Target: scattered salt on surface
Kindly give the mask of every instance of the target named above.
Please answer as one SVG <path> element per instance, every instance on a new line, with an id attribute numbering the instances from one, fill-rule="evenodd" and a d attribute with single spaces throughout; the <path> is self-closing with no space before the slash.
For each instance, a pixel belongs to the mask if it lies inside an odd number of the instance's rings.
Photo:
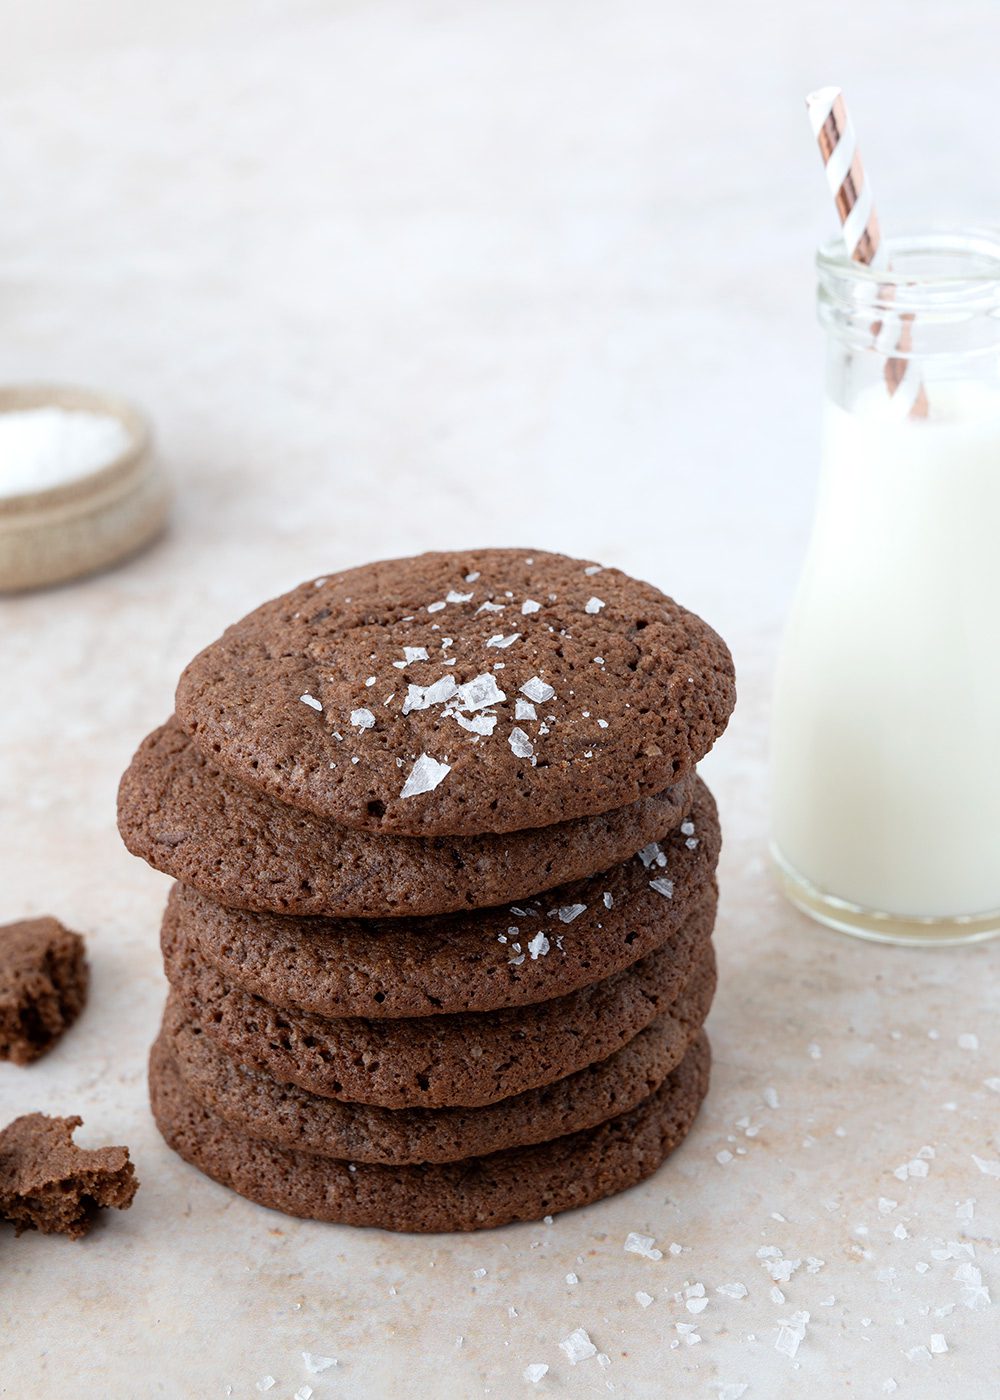
<path id="1" fill-rule="evenodd" d="M 980 1157 L 973 1153 L 972 1158 L 980 1172 L 988 1176 L 996 1178 L 1000 1178 L 1000 1161 L 987 1160 Z"/>
<path id="2" fill-rule="evenodd" d="M 655 1238 L 651 1236 L 641 1235 L 631 1231 L 625 1240 L 624 1247 L 625 1252 L 636 1254 L 655 1261 L 663 1258 L 662 1251 L 655 1247 Z"/>
<path id="3" fill-rule="evenodd" d="M 313 1374 L 320 1374 L 338 1364 L 336 1358 L 315 1354 L 303 1351 L 302 1356 L 306 1370 Z"/>
<path id="4" fill-rule="evenodd" d="M 317 711 L 321 712 L 323 708 L 322 702 L 317 699 L 307 692 L 299 697 L 300 701 Z"/>
<path id="5" fill-rule="evenodd" d="M 779 1330 L 775 1343 L 775 1349 L 790 1358 L 794 1358 L 801 1342 L 805 1338 L 806 1328 L 811 1315 L 805 1311 L 797 1311 L 788 1319 L 779 1320 L 778 1326 Z"/>
<path id="6" fill-rule="evenodd" d="M 569 1336 L 559 1343 L 560 1349 L 564 1351 L 571 1363 L 575 1364 L 597 1354 L 597 1349 L 584 1328 L 577 1328 Z"/>
<path id="7" fill-rule="evenodd" d="M 523 1378 L 527 1381 L 533 1384 L 537 1384 L 547 1373 L 549 1369 L 548 1365 L 544 1363 L 532 1363 L 525 1367 L 523 1374 Z"/>

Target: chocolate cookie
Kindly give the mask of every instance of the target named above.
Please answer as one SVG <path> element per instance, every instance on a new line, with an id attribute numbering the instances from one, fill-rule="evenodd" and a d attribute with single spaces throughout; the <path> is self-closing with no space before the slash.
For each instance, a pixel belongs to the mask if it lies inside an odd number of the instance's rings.
<path id="1" fill-rule="evenodd" d="M 401 1019 L 328 1018 L 280 1009 L 229 984 L 213 967 L 200 961 L 178 929 L 165 930 L 163 944 L 166 975 L 184 1004 L 186 1014 L 238 1062 L 321 1095 L 391 1108 L 483 1105 L 549 1083 L 612 1054 L 669 1007 L 700 967 L 714 984 L 715 964 L 709 936 L 715 915 L 714 889 L 692 912 L 684 927 L 682 958 L 672 943 L 614 976 L 552 1001 L 488 1012 Z M 690 942 L 703 948 L 691 972 Z"/>
<path id="2" fill-rule="evenodd" d="M 539 900 L 474 913 L 408 920 L 305 920 L 227 910 L 181 884 L 173 887 L 164 921 L 169 934 L 179 929 L 195 956 L 215 967 L 232 985 L 279 1006 L 328 1016 L 405 1017 L 487 1010 L 548 1000 L 613 974 L 670 940 L 712 881 L 719 848 L 718 818 L 708 789 L 701 785 L 684 829 L 601 875 L 561 887 Z"/>
<path id="3" fill-rule="evenodd" d="M 38 1112 L 19 1117 L 0 1132 L 0 1217 L 14 1223 L 17 1235 L 32 1227 L 44 1233 L 63 1233 L 75 1239 L 87 1233 L 99 1207 L 129 1208 L 139 1185 L 126 1147 L 115 1146 L 89 1150 L 78 1147 L 72 1140 L 75 1129 L 83 1123 L 81 1117 L 52 1118 Z"/>
<path id="4" fill-rule="evenodd" d="M 83 938 L 50 916 L 20 921 L 0 927 L 0 1058 L 23 1066 L 44 1055 L 76 1019 L 86 1000 L 88 973 Z"/>
<path id="5" fill-rule="evenodd" d="M 664 1013 L 609 1058 L 552 1083 L 484 1107 L 392 1110 L 321 1097 L 235 1064 L 200 1028 L 186 1021 L 182 1004 L 173 995 L 168 1002 L 161 1034 L 190 1093 L 210 1111 L 243 1132 L 277 1144 L 347 1160 L 396 1164 L 425 1161 L 450 1161 L 544 1141 L 593 1126 L 638 1106 L 674 1069 L 698 1035 L 708 1013 L 713 983 L 705 968 Z"/>
<path id="6" fill-rule="evenodd" d="M 177 716 L 201 752 L 251 786 L 352 828 L 404 835 L 475 835 L 532 828 L 612 810 L 664 789 L 693 768 L 725 728 L 735 700 L 732 660 L 723 642 L 705 623 L 651 586 L 616 571 L 536 550 L 474 550 L 381 562 L 309 582 L 259 608 L 229 629 L 186 667 L 177 690 Z"/>
<path id="7" fill-rule="evenodd" d="M 614 865 L 679 826 L 690 805 L 695 775 L 691 772 L 665 791 L 606 814 L 498 836 L 450 837 L 392 837 L 351 830 L 282 803 L 227 776 L 199 752 L 173 719 L 145 739 L 120 783 L 118 811 L 119 829 L 128 848 L 157 868 L 197 888 L 225 906 L 297 915 L 347 917 L 419 916 L 515 901 Z"/>
<path id="8" fill-rule="evenodd" d="M 154 1115 L 165 1140 L 179 1155 L 215 1180 L 258 1203 L 299 1217 L 416 1232 L 453 1231 L 496 1227 L 517 1220 L 531 1220 L 596 1201 L 624 1189 L 651 1175 L 689 1130 L 708 1088 L 710 1053 L 703 1035 L 657 1090 L 636 1108 L 599 1126 L 536 1145 L 451 1163 L 398 1166 L 348 1163 L 273 1145 L 247 1136 L 211 1113 L 189 1093 L 163 1041 L 156 1042 L 150 1060 L 150 1091 Z"/>

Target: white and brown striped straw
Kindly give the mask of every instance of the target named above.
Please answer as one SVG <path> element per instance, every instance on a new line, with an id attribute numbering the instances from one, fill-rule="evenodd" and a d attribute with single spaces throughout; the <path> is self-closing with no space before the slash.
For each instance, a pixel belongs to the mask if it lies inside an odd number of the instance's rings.
<path id="1" fill-rule="evenodd" d="M 840 221 L 844 241 L 850 258 L 878 270 L 889 266 L 883 246 L 878 216 L 858 148 L 856 135 L 840 88 L 826 87 L 809 94 L 806 103 Z M 927 411 L 926 394 L 918 376 L 907 357 L 912 343 L 911 314 L 898 318 L 886 316 L 872 328 L 877 348 L 900 353 L 888 356 L 884 371 L 887 388 L 897 408 L 911 416 L 925 416 Z M 883 298 L 891 298 L 892 286 L 879 288 Z"/>

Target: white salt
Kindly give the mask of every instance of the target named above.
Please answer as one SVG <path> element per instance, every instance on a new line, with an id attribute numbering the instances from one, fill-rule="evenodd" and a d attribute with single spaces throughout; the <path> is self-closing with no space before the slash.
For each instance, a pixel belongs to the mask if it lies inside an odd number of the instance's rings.
<path id="1" fill-rule="evenodd" d="M 104 466 L 122 454 L 130 446 L 131 438 L 124 424 L 113 415 L 52 407 L 0 412 L 0 497 L 11 497 L 47 489 L 77 480 Z"/>

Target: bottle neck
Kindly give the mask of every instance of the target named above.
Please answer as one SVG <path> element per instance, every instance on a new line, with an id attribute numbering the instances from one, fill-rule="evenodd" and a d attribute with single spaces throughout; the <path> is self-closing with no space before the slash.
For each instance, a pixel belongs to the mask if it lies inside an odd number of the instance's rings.
<path id="1" fill-rule="evenodd" d="M 911 235 L 884 242 L 882 264 L 875 269 L 850 261 L 840 245 L 830 243 L 818 251 L 818 315 L 828 335 L 828 393 L 835 403 L 850 409 L 859 397 L 882 389 L 887 395 L 893 379 L 905 375 L 909 386 L 923 385 L 933 412 L 935 387 L 938 407 L 954 399 L 953 385 L 969 383 L 1000 394 L 1000 234 L 958 230 L 950 233 Z"/>

